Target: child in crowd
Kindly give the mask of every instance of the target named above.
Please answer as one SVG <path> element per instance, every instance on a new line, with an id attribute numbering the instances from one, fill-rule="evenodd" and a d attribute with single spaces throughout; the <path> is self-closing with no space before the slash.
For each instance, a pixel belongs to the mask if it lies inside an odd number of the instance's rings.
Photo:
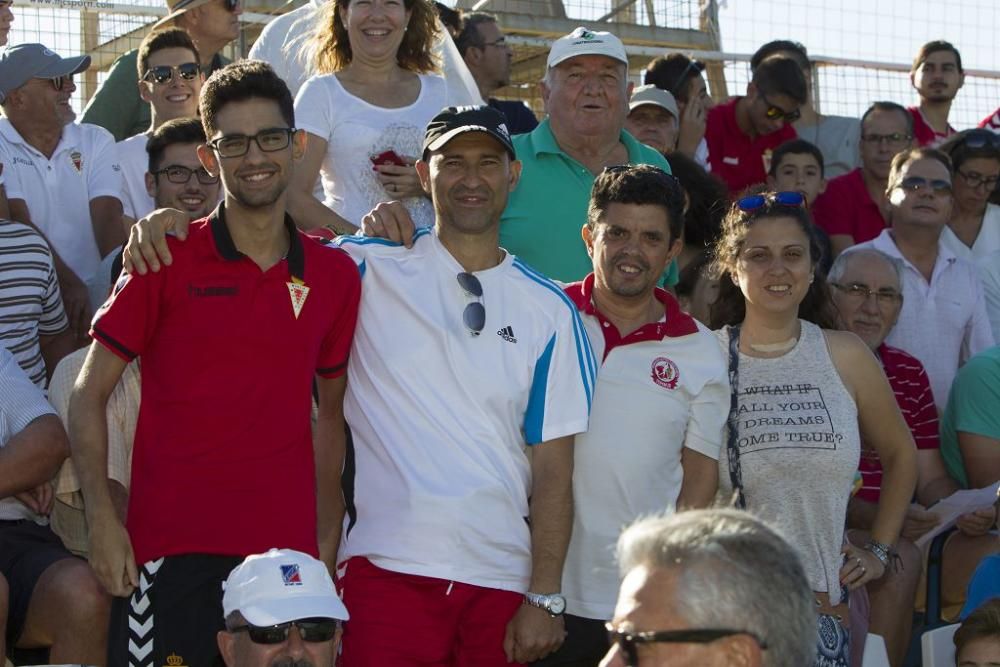
<path id="1" fill-rule="evenodd" d="M 768 175 L 768 186 L 777 192 L 788 191 L 804 194 L 806 207 L 810 209 L 818 196 L 826 190 L 827 182 L 825 178 L 823 154 L 817 146 L 803 139 L 793 139 L 782 144 L 773 152 Z M 828 272 L 832 263 L 832 254 L 829 237 L 821 228 L 815 227 L 818 234 L 822 255 L 818 268 L 824 275 Z"/>

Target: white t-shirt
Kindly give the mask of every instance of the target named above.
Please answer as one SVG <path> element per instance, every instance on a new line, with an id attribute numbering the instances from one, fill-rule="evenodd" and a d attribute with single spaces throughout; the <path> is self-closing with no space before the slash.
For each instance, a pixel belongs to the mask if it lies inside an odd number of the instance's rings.
<path id="1" fill-rule="evenodd" d="M 285 82 L 294 97 L 312 73 L 312 68 L 308 61 L 308 54 L 305 44 L 313 28 L 313 22 L 322 3 L 318 0 L 311 0 L 306 4 L 274 19 L 267 24 L 250 50 L 248 58 L 266 61 Z"/>
<path id="2" fill-rule="evenodd" d="M 8 350 L 0 345 L 0 448 L 6 446 L 10 439 L 30 424 L 33 420 L 44 415 L 55 414 L 42 392 L 28 377 Z M 31 519 L 40 524 L 47 523 L 47 519 L 36 514 L 14 497 L 0 498 L 0 520 L 12 520 Z"/>
<path id="3" fill-rule="evenodd" d="M 344 404 L 345 416 L 352 430 L 355 457 L 354 516 L 347 514 L 338 562 L 362 555 L 383 569 L 525 593 L 531 572 L 531 540 L 528 523 L 531 473 L 526 446 L 586 431 L 596 363 L 576 309 L 559 287 L 508 254 L 498 266 L 475 274 L 482 284 L 486 321 L 480 336 L 471 335 L 463 322 L 463 312 L 471 301 L 455 277 L 464 270 L 429 228 L 417 232 L 412 250 L 380 239 L 341 237 L 336 242 L 355 259 L 362 274 L 361 304 L 348 369 L 349 381 Z"/>
<path id="4" fill-rule="evenodd" d="M 149 134 L 143 133 L 128 138 L 116 144 L 119 162 L 122 169 L 123 181 L 123 189 L 121 198 L 124 214 L 136 220 L 149 213 L 155 209 L 155 202 L 146 190 L 145 175 L 148 170 L 149 160 L 146 148 L 149 138 Z"/>
<path id="5" fill-rule="evenodd" d="M 101 259 L 94 234 L 89 205 L 92 199 L 103 196 L 121 198 L 122 176 L 112 135 L 103 128 L 88 124 L 69 124 L 64 127 L 62 137 L 50 159 L 46 157 L 23 139 L 7 118 L 0 120 L 0 160 L 4 165 L 8 200 L 21 199 L 26 202 L 32 221 L 45 236 L 51 246 L 81 280 L 85 281 L 93 275 Z"/>
<path id="6" fill-rule="evenodd" d="M 620 581 L 613 551 L 622 528 L 642 516 L 674 508 L 683 483 L 682 451 L 685 447 L 718 461 L 723 444 L 723 432 L 730 402 L 727 366 L 714 334 L 681 311 L 673 297 L 658 293 L 665 306 L 665 319 L 621 338 L 615 327 L 594 310 L 590 298 L 593 276 L 581 283 L 569 286 L 566 291 L 581 310 L 581 315 L 597 358 L 603 360 L 599 370 L 588 432 L 576 436 L 574 451 L 574 526 L 563 572 L 562 591 L 567 600 L 567 614 L 606 621 L 613 615 Z"/>
<path id="7" fill-rule="evenodd" d="M 327 150 L 321 168 L 321 178 L 325 197 L 324 204 L 353 224 L 360 225 L 362 218 L 379 203 L 393 198 L 379 182 L 371 158 L 390 149 L 403 158 L 419 159 L 427 123 L 446 106 L 446 86 L 443 78 L 432 75 L 420 75 L 421 89 L 416 101 L 408 106 L 390 109 L 375 106 L 347 92 L 334 74 L 311 77 L 300 91 L 295 104 L 296 125 L 327 142 Z M 434 224 L 433 205 L 428 197 L 418 196 L 401 200 L 418 227 L 428 227 Z"/>
<path id="8" fill-rule="evenodd" d="M 980 230 L 971 248 L 961 241 L 948 225 L 943 229 L 940 239 L 941 243 L 955 255 L 970 262 L 977 263 L 982 259 L 1000 250 L 1000 206 L 988 204 L 985 211 Z"/>
<path id="9" fill-rule="evenodd" d="M 970 263 L 957 257 L 941 243 L 930 283 L 926 280 L 917 268 L 901 254 L 887 228 L 878 237 L 855 247 L 873 247 L 903 262 L 903 303 L 897 323 L 885 341 L 888 345 L 899 348 L 917 358 L 925 367 L 939 412 L 944 412 L 953 380 L 959 368 L 972 356 L 994 345 L 994 340 L 986 310 L 982 284 L 974 266 Z"/>

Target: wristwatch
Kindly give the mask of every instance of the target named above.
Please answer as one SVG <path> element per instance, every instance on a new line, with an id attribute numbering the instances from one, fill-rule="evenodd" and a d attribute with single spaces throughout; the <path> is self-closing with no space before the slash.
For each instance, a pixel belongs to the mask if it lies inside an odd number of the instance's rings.
<path id="1" fill-rule="evenodd" d="M 864 548 L 874 554 L 886 569 L 888 569 L 892 550 L 892 546 L 870 539 Z"/>
<path id="2" fill-rule="evenodd" d="M 545 610 L 553 617 L 561 616 L 564 612 L 566 607 L 566 599 L 560 594 L 541 594 L 526 592 L 524 598 L 525 603 L 538 608 Z"/>

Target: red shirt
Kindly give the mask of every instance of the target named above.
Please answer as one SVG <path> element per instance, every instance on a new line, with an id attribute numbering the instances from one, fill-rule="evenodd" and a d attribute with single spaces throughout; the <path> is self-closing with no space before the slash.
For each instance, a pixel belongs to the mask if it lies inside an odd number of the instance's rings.
<path id="1" fill-rule="evenodd" d="M 878 352 L 885 374 L 894 393 L 897 403 L 914 439 L 917 449 L 939 449 L 939 439 L 938 416 L 928 378 L 922 364 L 914 357 L 899 349 L 884 344 L 879 347 Z M 863 446 L 859 467 L 863 482 L 862 488 L 857 495 L 860 499 L 871 502 L 878 502 L 880 494 L 883 473 L 878 454 L 867 446 Z"/>
<path id="2" fill-rule="evenodd" d="M 727 102 L 714 106 L 707 115 L 705 136 L 708 147 L 711 171 L 726 183 L 731 194 L 739 193 L 749 186 L 765 182 L 773 150 L 788 140 L 797 138 L 797 134 L 793 126 L 787 123 L 778 131 L 752 139 L 741 130 L 736 121 L 736 104 L 741 98 L 737 97 Z"/>
<path id="3" fill-rule="evenodd" d="M 887 226 L 877 203 L 873 201 L 865 185 L 860 167 L 850 172 L 834 178 L 829 181 L 825 192 L 817 197 L 811 211 L 816 225 L 831 235 L 848 235 L 853 237 L 855 244 L 871 240 L 878 236 Z"/>
<path id="4" fill-rule="evenodd" d="M 946 133 L 942 134 L 935 131 L 927 122 L 919 107 L 907 107 L 913 119 L 914 133 L 914 138 L 919 146 L 934 146 L 957 132 L 949 123 Z"/>
<path id="5" fill-rule="evenodd" d="M 311 394 L 314 375 L 335 378 L 345 371 L 360 299 L 360 277 L 355 264 L 342 250 L 325 247 L 301 234 L 286 216 L 290 245 L 287 256 L 265 272 L 237 250 L 226 225 L 224 204 L 210 217 L 192 224 L 186 243 L 168 238 L 173 264 L 158 273 L 123 275 L 110 298 L 96 314 L 90 335 L 125 361 L 141 358 L 141 403 L 134 443 L 127 525 L 138 564 L 164 556 L 193 553 L 245 556 L 279 546 L 318 555 L 314 458 L 311 437 Z"/>

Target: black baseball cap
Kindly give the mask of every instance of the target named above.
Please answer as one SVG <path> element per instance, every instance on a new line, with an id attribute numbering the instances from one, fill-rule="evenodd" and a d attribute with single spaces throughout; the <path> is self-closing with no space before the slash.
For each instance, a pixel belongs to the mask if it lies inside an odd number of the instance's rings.
<path id="1" fill-rule="evenodd" d="M 506 118 L 503 113 L 489 106 L 446 107 L 428 123 L 423 144 L 423 159 L 426 160 L 429 152 L 438 150 L 458 135 L 468 132 L 485 132 L 501 143 L 512 159 L 516 159 L 515 152 L 506 123 Z"/>

